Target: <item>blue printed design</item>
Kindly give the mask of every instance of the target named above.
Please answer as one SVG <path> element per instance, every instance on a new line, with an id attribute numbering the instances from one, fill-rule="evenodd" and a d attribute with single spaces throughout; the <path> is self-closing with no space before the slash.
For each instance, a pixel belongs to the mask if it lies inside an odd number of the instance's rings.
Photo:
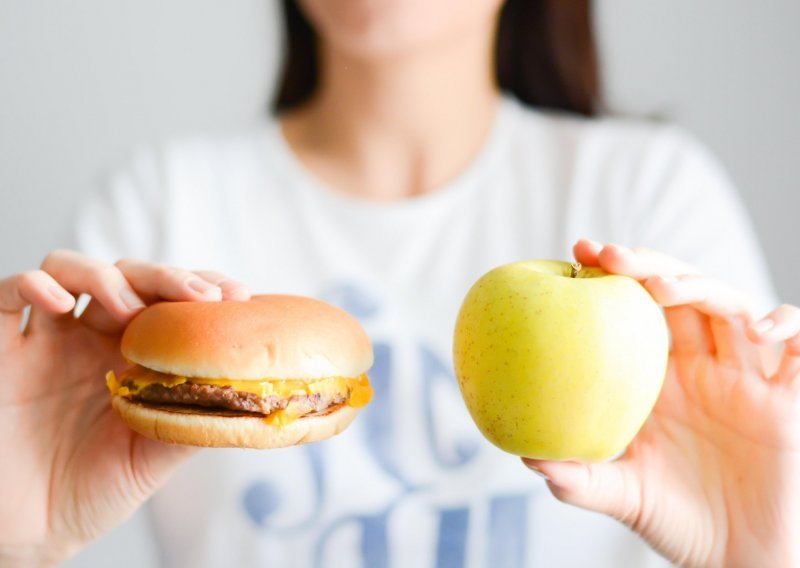
<path id="1" fill-rule="evenodd" d="M 439 534 L 436 558 L 436 567 L 441 568 L 461 568 L 465 565 L 466 553 L 467 534 L 469 519 L 469 511 L 465 508 L 447 509 L 440 512 Z"/>
<path id="2" fill-rule="evenodd" d="M 339 307 L 358 319 L 367 319 L 377 314 L 379 310 L 379 305 L 376 299 L 371 295 L 363 290 L 352 284 L 346 283 L 339 283 L 328 288 L 319 295 L 320 299 L 330 303 Z"/>
<path id="3" fill-rule="evenodd" d="M 381 343 L 377 343 L 373 346 L 375 358 L 373 366 L 369 374 L 374 392 L 373 399 L 359 418 L 366 426 L 366 443 L 370 453 L 384 472 L 388 474 L 400 483 L 407 489 L 411 487 L 411 483 L 400 470 L 397 463 L 396 454 L 391 443 L 394 434 L 392 430 L 397 421 L 394 419 L 391 401 L 391 346 Z"/>
<path id="4" fill-rule="evenodd" d="M 320 514 L 325 501 L 324 468 L 321 446 L 311 444 L 303 447 L 312 473 L 314 504 L 312 509 L 306 518 L 294 524 L 286 526 L 280 526 L 270 522 L 271 518 L 280 511 L 282 506 L 292 507 L 282 499 L 280 489 L 272 482 L 265 480 L 257 480 L 249 484 L 245 489 L 242 496 L 242 503 L 248 518 L 257 526 L 267 528 L 275 534 L 291 534 L 306 529 L 316 521 Z"/>
<path id="5" fill-rule="evenodd" d="M 318 540 L 314 554 L 314 568 L 323 568 L 326 564 L 326 547 L 329 543 L 341 529 L 349 525 L 355 525 L 360 528 L 361 538 L 361 553 L 363 560 L 363 566 L 371 568 L 384 568 L 389 565 L 389 553 L 387 527 L 387 520 L 392 508 L 391 507 L 384 512 L 373 516 L 357 515 L 344 517 L 331 524 L 323 533 Z M 337 565 L 329 562 L 328 565 Z"/>
<path id="6" fill-rule="evenodd" d="M 479 448 L 478 442 L 474 435 L 469 438 L 460 432 L 457 441 L 452 443 L 452 447 L 446 447 L 438 437 L 436 425 L 436 402 L 433 390 L 438 385 L 452 392 L 453 396 L 459 398 L 456 381 L 449 365 L 445 365 L 430 348 L 421 343 L 419 350 L 422 360 L 424 397 L 423 401 L 426 424 L 432 452 L 435 460 L 441 466 L 449 469 L 463 466 L 476 456 Z"/>
<path id="7" fill-rule="evenodd" d="M 489 546 L 487 552 L 487 566 L 499 568 L 522 568 L 525 564 L 526 540 L 528 532 L 528 519 L 529 497 L 525 495 L 510 495 L 493 498 L 490 506 L 489 529 Z"/>
<path id="8" fill-rule="evenodd" d="M 243 504 L 248 517 L 257 525 L 264 526 L 268 517 L 280 507 L 280 495 L 273 485 L 267 482 L 261 481 L 256 481 L 249 486 L 245 491 L 243 497 Z"/>
<path id="9" fill-rule="evenodd" d="M 373 338 L 375 361 L 369 374 L 374 390 L 374 398 L 358 419 L 367 453 L 381 472 L 397 483 L 397 492 L 391 502 L 370 513 L 351 511 L 318 527 L 327 499 L 324 445 L 311 444 L 302 448 L 313 479 L 306 492 L 314 499 L 309 515 L 290 526 L 277 524 L 278 513 L 293 506 L 273 480 L 258 479 L 249 484 L 242 493 L 241 502 L 247 519 L 271 536 L 293 536 L 320 531 L 315 541 L 310 544 L 315 566 L 337 565 L 328 555 L 331 545 L 344 536 L 345 529 L 355 529 L 360 541 L 361 564 L 373 568 L 386 568 L 393 550 L 388 528 L 397 506 L 408 502 L 411 497 L 424 503 L 426 495 L 435 496 L 436 486 L 416 484 L 406 472 L 394 442 L 405 417 L 398 416 L 392 401 L 395 351 L 390 338 Z M 470 506 L 438 507 L 431 502 L 428 512 L 437 523 L 436 546 L 430 552 L 439 568 L 461 568 L 466 564 L 468 533 L 488 537 L 486 566 L 510 568 L 524 567 L 528 543 L 530 495 L 518 494 L 492 498 L 489 502 L 489 514 L 485 525 L 471 527 L 472 518 Z M 459 398 L 457 384 L 449 364 L 441 359 L 432 348 L 419 342 L 415 347 L 421 371 L 420 416 L 410 418 L 423 421 L 427 434 L 420 451 L 428 451 L 438 471 L 455 475 L 477 457 L 481 443 L 475 432 L 465 429 L 462 433 L 456 424 L 444 424 L 436 408 L 442 397 L 455 401 Z M 380 313 L 380 306 L 374 296 L 349 283 L 339 283 L 328 288 L 320 297 L 344 309 L 369 326 Z"/>

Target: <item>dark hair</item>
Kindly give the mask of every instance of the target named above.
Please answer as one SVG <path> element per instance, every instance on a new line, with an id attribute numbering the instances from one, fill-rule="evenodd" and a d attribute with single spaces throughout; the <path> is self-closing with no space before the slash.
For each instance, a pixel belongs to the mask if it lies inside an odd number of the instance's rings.
<path id="1" fill-rule="evenodd" d="M 588 116 L 594 115 L 599 98 L 599 69 L 593 31 L 590 0 L 506 0 L 500 15 L 496 39 L 495 70 L 497 83 L 502 90 L 531 106 L 568 111 Z M 296 0 L 283 0 L 286 46 L 280 83 L 272 107 L 274 112 L 280 112 L 298 106 L 310 98 L 317 86 L 319 70 L 316 33 L 297 5 Z"/>

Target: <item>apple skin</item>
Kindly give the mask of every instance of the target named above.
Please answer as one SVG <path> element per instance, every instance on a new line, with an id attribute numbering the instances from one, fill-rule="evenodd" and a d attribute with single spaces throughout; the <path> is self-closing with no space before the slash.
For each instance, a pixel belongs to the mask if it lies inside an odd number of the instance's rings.
<path id="1" fill-rule="evenodd" d="M 664 380 L 669 355 L 669 333 L 661 308 L 634 278 L 608 274 L 598 268 L 581 268 L 575 278 L 571 263 L 557 261 L 523 261 L 500 266 L 481 277 L 468 292 L 457 318 L 454 340 L 454 365 L 461 392 L 474 422 L 489 441 L 508 453 L 547 460 L 603 461 L 621 453 L 638 432 L 654 406 Z"/>

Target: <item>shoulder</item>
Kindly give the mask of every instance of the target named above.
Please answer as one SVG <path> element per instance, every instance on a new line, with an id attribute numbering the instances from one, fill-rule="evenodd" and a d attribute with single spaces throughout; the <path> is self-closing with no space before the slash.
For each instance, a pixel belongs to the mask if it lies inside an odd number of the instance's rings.
<path id="1" fill-rule="evenodd" d="M 203 134 L 187 135 L 170 139 L 143 151 L 159 167 L 167 182 L 178 182 L 188 178 L 195 180 L 245 168 L 250 169 L 260 163 L 265 153 L 267 124 L 263 123 L 256 126 L 238 131 L 214 134 Z"/>
<path id="2" fill-rule="evenodd" d="M 257 176 L 267 171 L 262 160 L 266 125 L 220 134 L 202 134 L 177 137 L 157 144 L 139 146 L 128 153 L 128 158 L 109 167 L 100 186 L 80 207 L 74 225 L 74 246 L 102 258 L 114 259 L 124 256 L 163 260 L 165 252 L 173 238 L 191 223 L 211 224 L 221 210 L 247 199 L 235 199 L 236 194 L 259 185 Z"/>
<path id="3" fill-rule="evenodd" d="M 661 161 L 665 159 L 712 159 L 703 145 L 691 134 L 677 125 L 639 118 L 615 116 L 585 117 L 563 112 L 544 110 L 527 107 L 512 99 L 506 99 L 505 104 L 516 125 L 514 132 L 515 141 L 525 146 L 547 146 L 557 156 L 566 160 L 575 160 L 586 166 L 601 168 L 616 167 L 632 167 L 651 161 Z"/>
<path id="4" fill-rule="evenodd" d="M 219 133 L 189 134 L 134 148 L 125 160 L 109 168 L 102 194 L 116 194 L 121 199 L 140 201 L 151 209 L 167 214 L 171 208 L 179 207 L 181 203 L 190 200 L 199 204 L 204 200 L 215 200 L 253 186 L 254 180 L 258 180 L 270 171 L 264 158 L 268 153 L 266 140 L 268 125 L 262 122 L 258 125 L 236 131 Z"/>
<path id="5" fill-rule="evenodd" d="M 530 168 L 538 168 L 550 172 L 551 178 L 559 181 L 558 186 L 578 192 L 584 200 L 605 202 L 608 207 L 625 210 L 637 205 L 647 206 L 663 198 L 671 199 L 680 194 L 691 194 L 699 190 L 713 196 L 732 193 L 733 185 L 716 157 L 688 131 L 676 125 L 648 120 L 624 117 L 587 118 L 570 114 L 532 109 L 512 100 L 507 100 L 508 113 L 514 116 L 512 152 L 517 153 L 516 162 L 525 161 Z"/>

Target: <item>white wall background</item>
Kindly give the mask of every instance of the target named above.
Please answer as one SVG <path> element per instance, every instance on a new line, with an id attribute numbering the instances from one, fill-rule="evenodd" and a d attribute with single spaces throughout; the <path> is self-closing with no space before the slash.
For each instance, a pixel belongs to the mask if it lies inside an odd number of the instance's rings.
<path id="1" fill-rule="evenodd" d="M 279 39 L 274 0 L 223 2 L 212 0 L 127 0 L 0 0 L 0 276 L 35 266 L 66 233 L 73 210 L 111 164 L 124 157 L 132 146 L 189 131 L 227 130 L 251 123 L 263 113 L 276 68 Z M 800 239 L 798 235 L 800 204 L 800 4 L 795 0 L 748 1 L 744 0 L 673 0 L 658 2 L 627 0 L 597 0 L 597 13 L 607 76 L 607 95 L 613 109 L 645 114 L 657 113 L 686 126 L 715 150 L 732 173 L 753 216 L 779 290 L 785 300 L 800 304 Z M 145 518 L 141 513 L 70 562 L 68 566 L 149 566 L 156 562 Z"/>

